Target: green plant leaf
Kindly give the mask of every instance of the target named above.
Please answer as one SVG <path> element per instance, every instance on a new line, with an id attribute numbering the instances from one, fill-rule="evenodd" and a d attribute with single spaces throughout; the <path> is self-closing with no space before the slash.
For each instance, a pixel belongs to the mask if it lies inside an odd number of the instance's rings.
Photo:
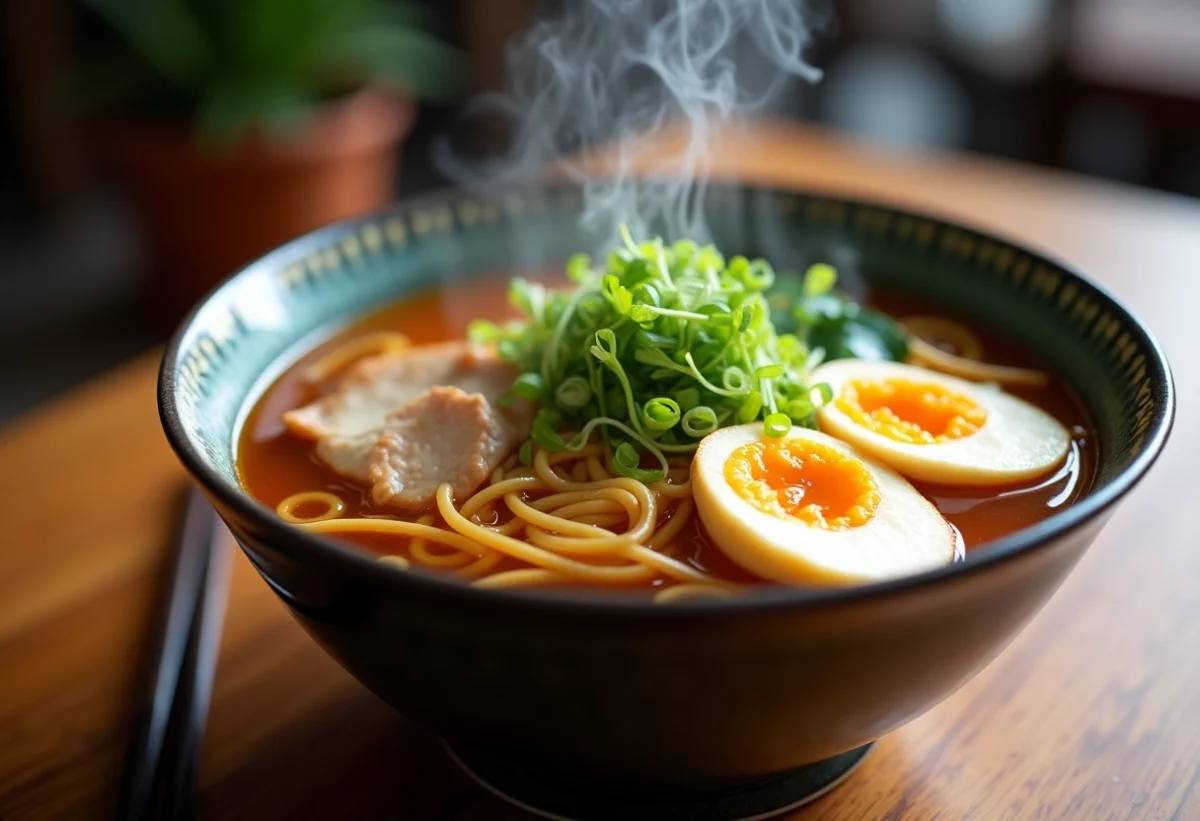
<path id="1" fill-rule="evenodd" d="M 422 7 L 383 0 L 84 0 L 124 42 L 125 67 L 91 83 L 83 76 L 73 94 L 77 99 L 95 102 L 120 101 L 195 117 L 200 135 L 208 143 L 233 141 L 247 128 L 285 129 L 299 122 L 305 108 L 371 83 L 402 88 L 418 96 L 447 97 L 459 88 L 457 53 L 418 27 L 425 17 Z"/>
<path id="2" fill-rule="evenodd" d="M 460 63 L 457 52 L 425 32 L 391 25 L 362 25 L 347 28 L 323 44 L 319 60 L 329 75 L 356 78 L 362 82 L 373 82 L 394 87 L 423 98 L 442 100 L 450 98 L 461 88 Z"/>
<path id="3" fill-rule="evenodd" d="M 247 76 L 256 77 L 265 82 L 306 84 L 322 80 L 314 73 L 319 70 L 323 45 L 338 37 L 347 29 L 359 25 L 368 4 L 362 0 L 243 0 L 236 0 L 239 18 L 233 30 L 238 36 L 236 47 L 238 63 L 245 68 Z M 310 92 L 320 92 L 319 87 Z"/>
<path id="4" fill-rule="evenodd" d="M 83 0 L 88 5 L 125 39 L 128 45 L 148 67 L 170 84 L 180 88 L 193 88 L 201 79 L 209 63 L 210 55 L 201 29 L 182 0 Z"/>
<path id="5" fill-rule="evenodd" d="M 196 125 L 199 138 L 208 148 L 219 149 L 231 147 L 247 130 L 258 128 L 269 134 L 282 138 L 295 133 L 303 124 L 313 100 L 297 88 L 286 86 L 254 86 L 229 82 L 217 86 L 201 100 L 198 108 Z"/>
<path id="6" fill-rule="evenodd" d="M 56 102 L 61 102 L 68 111 L 93 110 L 124 101 L 147 96 L 153 88 L 154 82 L 137 63 L 117 54 L 99 53 L 78 58 L 72 70 L 64 75 L 55 91 Z"/>

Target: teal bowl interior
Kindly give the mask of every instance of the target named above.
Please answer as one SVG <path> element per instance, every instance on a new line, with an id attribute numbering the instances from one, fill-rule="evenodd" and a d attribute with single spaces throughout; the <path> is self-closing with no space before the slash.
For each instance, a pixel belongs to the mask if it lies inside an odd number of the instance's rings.
<path id="1" fill-rule="evenodd" d="M 714 241 L 724 252 L 766 256 L 780 271 L 801 270 L 815 260 L 833 262 L 850 288 L 881 288 L 923 300 L 958 317 L 992 326 L 1038 354 L 1071 384 L 1097 426 L 1100 456 L 1095 484 L 1087 500 L 1004 542 L 1030 544 L 1109 504 L 1142 474 L 1166 438 L 1173 410 L 1172 384 L 1164 357 L 1149 333 L 1105 291 L 1067 268 L 1003 240 L 934 219 L 883 206 L 811 194 L 716 185 L 710 189 L 706 207 Z M 555 266 L 572 253 L 594 247 L 597 240 L 578 226 L 583 200 L 577 188 L 563 187 L 514 194 L 491 202 L 452 192 L 399 205 L 379 215 L 332 226 L 299 239 L 258 260 L 216 290 L 181 327 L 164 361 L 159 398 L 167 431 L 182 459 L 225 498 L 241 497 L 234 466 L 235 434 L 253 399 L 304 346 L 369 311 L 429 287 L 465 288 L 476 275 L 503 276 Z M 969 565 L 1004 545 L 994 544 L 971 552 Z"/>

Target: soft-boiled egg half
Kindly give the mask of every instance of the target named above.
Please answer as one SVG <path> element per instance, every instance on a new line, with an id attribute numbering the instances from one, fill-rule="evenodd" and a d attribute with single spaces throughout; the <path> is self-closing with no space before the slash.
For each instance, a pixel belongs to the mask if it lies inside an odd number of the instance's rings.
<path id="1" fill-rule="evenodd" d="M 851 446 L 821 432 L 795 427 L 781 438 L 765 438 L 761 422 L 721 429 L 703 439 L 691 464 L 695 506 L 710 538 L 738 565 L 769 580 L 795 584 L 847 584 L 877 581 L 931 569 L 952 562 L 957 552 L 957 535 L 932 504 L 896 472 L 856 452 Z"/>
<path id="2" fill-rule="evenodd" d="M 969 486 L 1000 486 L 1032 479 L 1051 471 L 1067 457 L 1071 434 L 1051 415 L 995 386 L 979 384 L 910 365 L 841 359 L 819 367 L 811 376 L 813 383 L 828 383 L 834 397 L 817 413 L 821 429 L 853 445 L 859 451 L 873 457 L 914 480 Z"/>

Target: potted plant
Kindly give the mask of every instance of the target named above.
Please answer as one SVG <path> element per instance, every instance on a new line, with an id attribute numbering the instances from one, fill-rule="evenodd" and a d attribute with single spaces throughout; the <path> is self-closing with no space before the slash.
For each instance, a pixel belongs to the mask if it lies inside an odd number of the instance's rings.
<path id="1" fill-rule="evenodd" d="M 96 119 L 102 155 L 127 189 L 143 223 L 151 257 L 150 295 L 162 318 L 172 320 L 219 279 L 271 247 L 318 226 L 381 206 L 393 197 L 399 144 L 412 125 L 415 95 L 438 96 L 451 92 L 456 67 L 452 51 L 415 25 L 417 16 L 410 8 L 385 0 L 84 0 L 118 36 L 116 53 L 91 64 L 81 78 L 92 89 L 91 100 L 101 102 Z"/>

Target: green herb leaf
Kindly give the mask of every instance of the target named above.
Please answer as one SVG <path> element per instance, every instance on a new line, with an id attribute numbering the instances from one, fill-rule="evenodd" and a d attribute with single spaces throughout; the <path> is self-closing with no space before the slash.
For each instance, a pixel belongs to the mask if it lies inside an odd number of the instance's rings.
<path id="1" fill-rule="evenodd" d="M 850 299 L 831 291 L 837 280 L 837 272 L 827 264 L 819 263 L 811 266 L 803 277 L 791 274 L 782 278 L 767 296 L 772 322 L 779 333 L 778 353 L 784 363 L 805 374 L 822 361 L 847 358 L 893 361 L 903 361 L 908 355 L 907 335 L 899 325 L 885 315 L 861 306 Z"/>
<path id="2" fill-rule="evenodd" d="M 907 357 L 908 349 L 907 337 L 902 328 L 887 316 L 844 301 L 838 315 L 831 317 L 818 315 L 812 322 L 808 330 L 807 341 L 811 349 L 823 348 L 825 360 L 849 358 L 890 361 L 902 361 Z"/>
<path id="3" fill-rule="evenodd" d="M 608 274 L 602 279 L 602 292 L 604 296 L 616 311 L 619 316 L 624 316 L 628 315 L 633 304 L 632 295 L 628 288 L 620 284 L 620 280 L 616 275 Z"/>

